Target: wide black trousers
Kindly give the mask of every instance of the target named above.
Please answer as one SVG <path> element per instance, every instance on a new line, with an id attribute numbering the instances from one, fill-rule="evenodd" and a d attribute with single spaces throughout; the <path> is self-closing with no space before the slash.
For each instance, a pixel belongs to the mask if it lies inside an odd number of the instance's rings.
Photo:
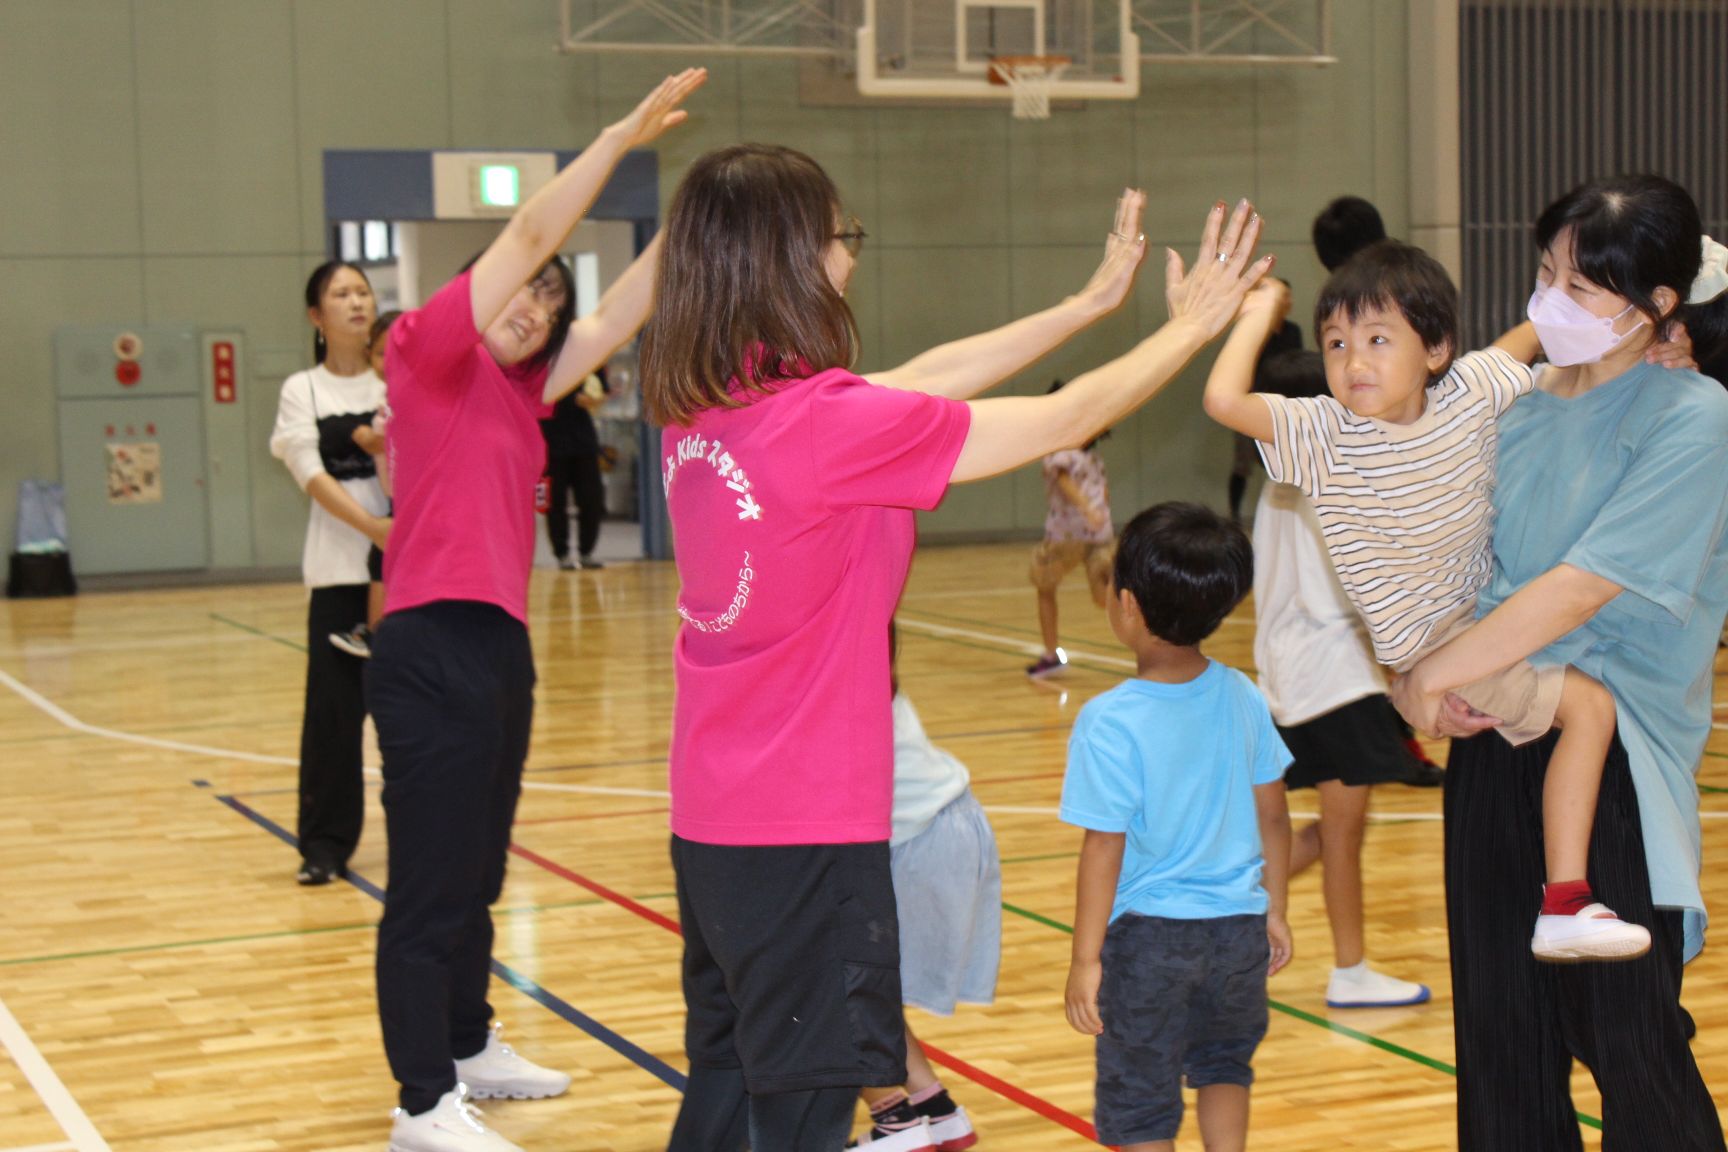
<path id="1" fill-rule="evenodd" d="M 328 639 L 332 632 L 346 632 L 367 619 L 367 584 L 312 588 L 308 616 L 307 671 L 300 750 L 298 836 L 302 858 L 336 868 L 344 867 L 356 848 L 362 830 L 364 807 L 362 737 L 365 712 L 362 677 L 364 662 L 335 648 Z"/>
<path id="2" fill-rule="evenodd" d="M 550 488 L 547 522 L 549 542 L 555 556 L 561 560 L 569 555 L 569 504 L 572 498 L 576 504 L 578 528 L 577 550 L 580 556 L 590 556 L 598 542 L 604 513 L 604 489 L 598 456 L 593 455 L 548 457 Z"/>
<path id="3" fill-rule="evenodd" d="M 365 687 L 384 761 L 384 804 L 389 853 L 388 882 L 375 959 L 378 1003 L 386 1055 L 400 1087 L 400 1105 L 413 1115 L 425 1111 L 456 1085 L 454 1062 L 483 1050 L 492 1013 L 487 997 L 493 928 L 489 907 L 501 894 L 532 719 L 535 674 L 527 630 L 521 622 L 489 603 L 445 601 L 389 614 L 375 636 Z"/>
<path id="4" fill-rule="evenodd" d="M 1544 880 L 1541 787 L 1556 735 L 1517 749 L 1490 732 L 1453 743 L 1444 793 L 1445 869 L 1454 999 L 1460 1152 L 1569 1152 L 1583 1147 L 1568 1083 L 1574 1058 L 1589 1067 L 1602 1094 L 1604 1152 L 1723 1152 L 1724 1140 L 1714 1104 L 1690 1051 L 1679 998 L 1682 970 L 1681 912 L 1653 907 L 1637 800 L 1624 749 L 1616 738 L 1606 764 L 1589 855 L 1588 877 L 1597 898 L 1625 919 L 1651 929 L 1651 952 L 1634 961 L 1556 965 L 1536 962 L 1529 949 Z"/>

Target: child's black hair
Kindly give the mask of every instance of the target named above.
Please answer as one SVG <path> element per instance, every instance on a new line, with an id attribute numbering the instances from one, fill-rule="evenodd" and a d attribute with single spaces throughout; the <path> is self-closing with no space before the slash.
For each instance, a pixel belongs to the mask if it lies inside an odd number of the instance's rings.
<path id="1" fill-rule="evenodd" d="M 1172 645 L 1195 646 L 1210 635 L 1252 589 L 1254 550 L 1242 528 L 1202 505 L 1184 502 L 1164 502 L 1142 511 L 1131 520 L 1119 538 L 1114 568 L 1114 588 L 1128 590 L 1133 596 L 1151 633 Z"/>
<path id="2" fill-rule="evenodd" d="M 1105 429 L 1081 446 L 1081 451 L 1090 451 L 1102 440 L 1110 437 L 1111 429 Z M 1068 381 L 1058 378 L 1053 380 L 1044 395 L 1050 395 L 1062 389 Z"/>
<path id="3" fill-rule="evenodd" d="M 1322 353 L 1308 349 L 1297 348 L 1282 350 L 1261 360 L 1257 368 L 1254 386 L 1255 392 L 1272 394 L 1290 398 L 1309 398 L 1327 395 L 1328 390 Z"/>
<path id="4" fill-rule="evenodd" d="M 1319 332 L 1340 309 L 1353 322 L 1369 311 L 1398 311 L 1428 349 L 1447 348 L 1447 358 L 1434 375 L 1436 379 L 1448 370 L 1459 346 L 1459 311 L 1457 291 L 1444 267 L 1423 249 L 1395 240 L 1384 240 L 1363 249 L 1333 273 L 1320 292 L 1315 309 L 1315 328 Z"/>
<path id="5" fill-rule="evenodd" d="M 376 348 L 380 340 L 384 338 L 395 321 L 404 314 L 402 310 L 387 310 L 376 317 L 369 331 L 368 346 L 369 350 Z"/>
<path id="6" fill-rule="evenodd" d="M 1362 249 L 1387 237 L 1381 215 L 1371 202 L 1356 196 L 1344 196 L 1331 201 L 1315 219 L 1312 226 L 1312 240 L 1320 261 L 1329 272 L 1336 270 Z"/>
<path id="7" fill-rule="evenodd" d="M 1546 252 L 1564 229 L 1572 229 L 1572 264 L 1590 281 L 1627 300 L 1640 311 L 1655 318 L 1658 338 L 1669 338 L 1673 320 L 1685 324 L 1697 361 L 1708 361 L 1728 348 L 1728 294 L 1694 306 L 1684 303 L 1701 265 L 1701 217 L 1693 197 L 1682 187 L 1657 175 L 1635 174 L 1595 180 L 1573 189 L 1549 206 L 1538 219 L 1534 233 L 1538 248 Z M 1665 315 L 1652 298 L 1656 289 L 1667 285 L 1681 298 L 1675 309 Z"/>

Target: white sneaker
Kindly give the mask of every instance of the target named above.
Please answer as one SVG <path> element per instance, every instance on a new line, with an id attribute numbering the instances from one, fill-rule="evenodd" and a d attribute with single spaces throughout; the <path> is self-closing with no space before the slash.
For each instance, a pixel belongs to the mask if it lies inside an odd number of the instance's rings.
<path id="1" fill-rule="evenodd" d="M 467 1103 L 468 1092 L 460 1082 L 456 1089 L 442 1096 L 434 1108 L 418 1115 L 410 1115 L 398 1108 L 392 1112 L 394 1119 L 387 1152 L 525 1152 L 522 1148 L 484 1126 L 480 1111 Z"/>
<path id="2" fill-rule="evenodd" d="M 930 1131 L 940 1152 L 961 1152 L 977 1143 L 978 1138 L 963 1107 L 957 1105 L 954 1113 L 937 1120 L 930 1120 Z"/>
<path id="3" fill-rule="evenodd" d="M 473 1057 L 456 1061 L 457 1076 L 473 1099 L 539 1099 L 560 1095 L 572 1084 L 570 1075 L 536 1065 L 516 1053 L 501 1041 L 502 1024 L 494 1021 L 484 1049 Z"/>
<path id="4" fill-rule="evenodd" d="M 1364 960 L 1351 968 L 1334 968 L 1327 987 L 1326 1002 L 1328 1007 L 1338 1009 L 1409 1006 L 1428 1002 L 1431 997 L 1430 989 L 1425 985 L 1401 980 L 1370 969 Z"/>
<path id="5" fill-rule="evenodd" d="M 1556 962 L 1631 960 L 1643 955 L 1649 950 L 1651 939 L 1647 929 L 1619 919 L 1613 911 L 1600 903 L 1594 903 L 1571 915 L 1539 914 L 1531 944 L 1532 953 L 1540 960 Z"/>
<path id="6" fill-rule="evenodd" d="M 927 1118 L 921 1117 L 916 1126 L 890 1132 L 875 1127 L 848 1147 L 870 1149 L 876 1152 L 932 1152 L 939 1147 Z"/>

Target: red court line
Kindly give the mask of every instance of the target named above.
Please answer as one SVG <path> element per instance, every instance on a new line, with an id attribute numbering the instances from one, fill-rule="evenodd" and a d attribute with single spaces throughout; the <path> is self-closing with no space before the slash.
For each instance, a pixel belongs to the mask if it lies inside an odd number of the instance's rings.
<path id="1" fill-rule="evenodd" d="M 922 1047 L 934 1062 L 959 1074 L 1011 1101 L 1090 1140 L 1096 1141 L 1096 1131 L 1090 1123 L 1050 1102 L 1028 1092 L 944 1051 L 923 1042 Z M 522 846 L 512 843 L 509 849 L 511 853 L 579 886 L 655 924 L 681 936 L 681 929 L 678 922 Z"/>
<path id="2" fill-rule="evenodd" d="M 522 846 L 512 843 L 509 850 L 513 854 L 525 859 L 551 873 L 567 880 L 645 919 L 681 936 L 681 928 L 677 922 L 619 893 L 578 874 Z"/>
<path id="3" fill-rule="evenodd" d="M 655 814 L 664 814 L 670 811 L 668 807 L 658 807 L 654 808 L 623 811 L 601 812 L 523 820 L 519 819 L 513 822 L 516 826 L 535 825 L 563 822 L 580 821 Z"/>

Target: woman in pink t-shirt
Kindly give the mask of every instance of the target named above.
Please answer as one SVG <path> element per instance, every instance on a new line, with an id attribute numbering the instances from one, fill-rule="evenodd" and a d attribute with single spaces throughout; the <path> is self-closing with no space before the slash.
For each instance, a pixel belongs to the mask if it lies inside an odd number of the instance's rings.
<path id="1" fill-rule="evenodd" d="M 528 1062 L 499 1041 L 487 997 L 493 928 L 489 908 L 500 894 L 531 724 L 535 675 L 526 624 L 526 596 L 534 544 L 533 492 L 545 458 L 538 417 L 544 405 L 573 389 L 639 328 L 649 311 L 657 245 L 650 245 L 587 318 L 573 320 L 569 275 L 554 255 L 629 149 L 648 143 L 686 116 L 676 108 L 707 75 L 694 69 L 670 78 L 529 199 L 474 264 L 390 328 L 388 359 L 394 521 L 385 558 L 386 610 L 366 673 L 366 701 L 378 727 L 390 873 L 377 950 L 378 1005 L 386 1053 L 401 1090 L 389 1146 L 396 1152 L 509 1152 L 517 1147 L 484 1127 L 466 1097 L 539 1098 L 564 1092 L 571 1078 Z"/>
<path id="2" fill-rule="evenodd" d="M 675 649 L 677 696 L 671 754 L 672 848 L 684 935 L 689 1087 L 670 1145 L 675 1152 L 740 1146 L 747 1127 L 754 1152 L 833 1152 L 845 1144 L 857 1089 L 905 1081 L 896 912 L 889 867 L 892 755 L 888 629 L 915 543 L 913 509 L 933 508 L 951 483 L 987 478 L 1087 439 L 1145 403 L 1226 323 L 1272 259 L 1250 263 L 1260 227 L 1247 204 L 1214 206 L 1193 272 L 1167 254 L 1172 321 L 1129 353 L 1048 396 L 964 402 L 1014 373 L 1123 302 L 1144 253 L 1138 191 L 1123 196 L 1102 265 L 1083 290 L 1050 309 L 863 379 L 848 370 L 857 352 L 856 328 L 844 296 L 864 234 L 820 165 L 791 149 L 741 144 L 698 158 L 678 190 L 666 225 L 654 320 L 643 342 L 643 384 L 650 415 L 665 427 L 661 468 L 676 538 L 683 623 Z"/>

